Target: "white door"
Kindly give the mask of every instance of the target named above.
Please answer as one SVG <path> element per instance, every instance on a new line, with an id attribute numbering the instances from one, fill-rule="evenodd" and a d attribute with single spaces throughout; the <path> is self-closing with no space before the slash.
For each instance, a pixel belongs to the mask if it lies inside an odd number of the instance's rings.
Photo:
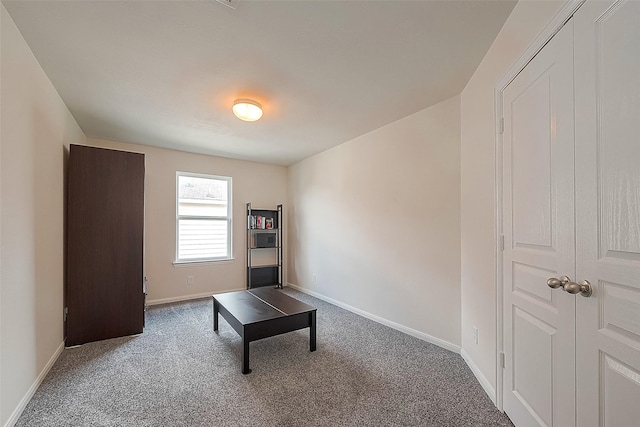
<path id="1" fill-rule="evenodd" d="M 582 426 L 640 426 L 640 1 L 603 2 L 586 2 L 575 15 L 576 155 L 576 183 L 577 279 L 590 281 L 594 294 L 589 298 L 577 297 L 577 340 L 576 361 L 577 383 L 577 425 Z"/>
<path id="2" fill-rule="evenodd" d="M 587 1 L 503 93 L 505 125 L 503 139 L 503 231 L 506 239 L 503 259 L 504 307 L 504 409 L 517 426 L 539 425 L 578 426 L 640 426 L 640 1 Z M 554 279 L 569 275 L 571 283 L 551 282 L 558 289 L 546 290 L 545 275 Z M 575 107 L 575 113 L 568 119 L 565 113 Z M 565 73 L 573 61 L 573 75 Z M 575 116 L 575 139 L 571 130 Z"/>
<path id="3" fill-rule="evenodd" d="M 568 275 L 572 280 L 575 269 L 574 211 L 574 121 L 573 98 L 573 27 L 570 21 L 505 89 L 503 96 L 504 123 L 503 142 L 503 230 L 504 240 L 503 263 L 503 303 L 505 369 L 503 379 L 503 407 L 516 426 L 535 426 L 540 425 L 573 426 L 575 422 L 574 386 L 575 382 L 575 296 L 547 287 L 547 278 Z"/>

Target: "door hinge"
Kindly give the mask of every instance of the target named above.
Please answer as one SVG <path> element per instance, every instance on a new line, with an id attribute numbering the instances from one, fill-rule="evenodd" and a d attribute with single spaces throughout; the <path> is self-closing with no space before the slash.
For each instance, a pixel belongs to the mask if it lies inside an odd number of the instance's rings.
<path id="1" fill-rule="evenodd" d="M 498 124 L 498 132 L 499 134 L 503 134 L 504 132 L 504 117 L 501 117 Z"/>
<path id="2" fill-rule="evenodd" d="M 505 356 L 504 352 L 501 352 L 500 355 L 500 364 L 501 368 L 505 369 Z"/>
<path id="3" fill-rule="evenodd" d="M 504 243 L 504 235 L 500 235 L 499 238 L 499 245 L 500 251 L 504 251 L 505 246 Z"/>
<path id="4" fill-rule="evenodd" d="M 68 311 L 68 307 L 65 307 L 64 310 L 64 321 L 67 321 Z"/>

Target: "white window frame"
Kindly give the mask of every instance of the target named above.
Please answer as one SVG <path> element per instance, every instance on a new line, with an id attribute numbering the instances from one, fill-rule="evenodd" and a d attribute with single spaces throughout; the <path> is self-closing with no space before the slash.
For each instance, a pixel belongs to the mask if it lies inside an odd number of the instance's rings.
<path id="1" fill-rule="evenodd" d="M 176 171 L 176 187 L 175 200 L 176 204 L 175 208 L 176 218 L 175 224 L 176 228 L 176 239 L 175 246 L 174 265 L 185 264 L 215 262 L 233 260 L 232 235 L 232 218 L 233 214 L 232 210 L 232 178 L 225 176 L 196 173 Z M 179 226 L 180 219 L 205 220 L 227 220 L 227 252 L 226 256 L 216 257 L 197 258 L 179 259 L 179 245 L 180 241 Z M 179 215 L 179 201 L 180 197 L 179 186 L 179 181 L 180 177 L 192 177 L 209 179 L 223 181 L 227 181 L 227 216 L 205 216 L 183 215 Z"/>

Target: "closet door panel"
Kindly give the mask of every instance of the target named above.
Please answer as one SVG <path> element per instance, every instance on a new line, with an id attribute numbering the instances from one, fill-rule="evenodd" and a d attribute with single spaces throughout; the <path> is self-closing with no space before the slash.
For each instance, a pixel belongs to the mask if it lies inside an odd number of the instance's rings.
<path id="1" fill-rule="evenodd" d="M 576 311 L 577 324 L 576 331 L 577 417 L 579 426 L 615 426 L 632 425 L 640 419 L 640 300 L 640 54 L 640 3 L 633 1 L 588 2 L 575 14 L 576 160 L 576 186 L 577 280 L 589 280 L 593 288 L 593 296 L 586 298 L 578 296 Z"/>
<path id="2" fill-rule="evenodd" d="M 552 289 L 546 284 L 549 277 L 573 276 L 575 269 L 574 222 L 574 131 L 572 46 L 573 40 L 572 21 L 565 26 L 505 89 L 503 98 L 504 112 L 504 128 L 502 157 L 503 219 L 504 248 L 503 255 L 503 297 L 505 366 L 503 379 L 504 393 L 503 408 L 517 426 L 573 426 L 575 421 L 574 390 L 575 297 L 558 289 Z"/>

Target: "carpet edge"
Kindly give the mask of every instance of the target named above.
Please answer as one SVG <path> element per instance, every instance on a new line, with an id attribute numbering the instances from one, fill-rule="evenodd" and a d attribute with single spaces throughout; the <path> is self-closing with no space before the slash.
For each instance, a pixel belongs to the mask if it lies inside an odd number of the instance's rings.
<path id="1" fill-rule="evenodd" d="M 64 348 L 64 340 L 63 340 L 42 370 L 31 386 L 27 391 L 5 423 L 4 427 L 11 427 L 15 425 L 26 407 L 51 369 L 61 354 Z"/>
<path id="2" fill-rule="evenodd" d="M 496 392 L 494 388 L 489 381 L 475 364 L 468 353 L 463 349 L 462 349 L 460 353 L 461 356 L 476 378 L 494 405 L 497 407 L 496 398 Z"/>
<path id="3" fill-rule="evenodd" d="M 329 303 L 366 318 L 417 338 L 458 354 L 460 355 L 461 347 L 449 342 L 408 327 L 362 310 L 316 292 L 299 286 L 287 281 L 287 286 L 299 291 L 310 295 Z"/>

